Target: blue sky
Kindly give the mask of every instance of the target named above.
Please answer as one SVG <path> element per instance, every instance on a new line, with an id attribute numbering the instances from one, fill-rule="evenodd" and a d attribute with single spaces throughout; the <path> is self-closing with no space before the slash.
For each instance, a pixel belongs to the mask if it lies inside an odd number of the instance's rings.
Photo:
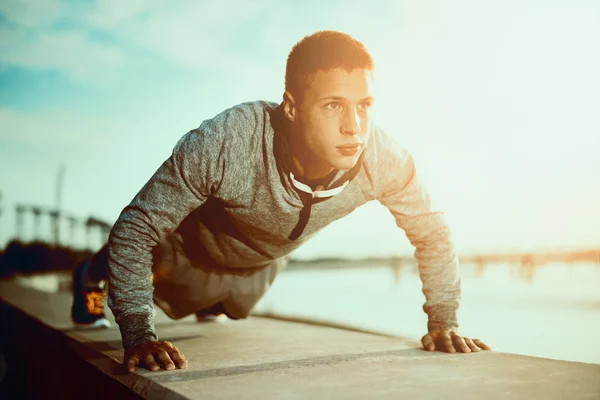
<path id="1" fill-rule="evenodd" d="M 0 244 L 14 234 L 14 204 L 19 203 L 54 206 L 56 175 L 61 164 L 66 165 L 62 208 L 79 217 L 94 215 L 111 223 L 167 156 L 181 135 L 228 107 L 241 102 L 260 99 L 281 101 L 286 56 L 295 42 L 318 29 L 334 29 L 348 32 L 366 44 L 376 61 L 376 101 L 374 110 L 377 122 L 411 151 L 435 201 L 446 211 L 459 250 L 520 249 L 600 245 L 600 112 L 600 4 L 596 1 L 374 1 L 280 2 L 272 0 L 238 1 L 9 1 L 0 3 L 0 202 Z M 385 209 L 374 202 L 327 228 L 299 252 L 299 256 L 409 254 L 412 249 Z"/>

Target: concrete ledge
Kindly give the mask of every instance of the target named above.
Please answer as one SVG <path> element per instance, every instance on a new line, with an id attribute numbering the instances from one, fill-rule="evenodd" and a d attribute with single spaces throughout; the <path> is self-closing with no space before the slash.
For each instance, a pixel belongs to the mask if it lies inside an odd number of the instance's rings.
<path id="1" fill-rule="evenodd" d="M 79 331 L 72 328 L 69 317 L 70 297 L 68 293 L 46 293 L 22 286 L 16 280 L 0 281 L 0 313 L 2 324 L 0 331 L 0 349 L 6 355 L 9 387 L 3 387 L 0 397 L 13 390 L 18 398 L 86 398 L 209 399 L 349 398 L 502 399 L 600 399 L 600 365 L 569 362 L 492 352 L 465 354 L 428 353 L 419 348 L 419 344 L 399 338 L 307 324 L 300 321 L 284 321 L 254 316 L 242 321 L 220 320 L 216 322 L 198 324 L 193 317 L 174 322 L 159 312 L 156 322 L 159 338 L 171 341 L 184 352 L 189 362 L 187 370 L 151 372 L 144 369 L 130 375 L 121 366 L 123 354 L 117 327 L 95 331 Z"/>
<path id="2" fill-rule="evenodd" d="M 0 399 L 39 399 L 43 398 L 78 399 L 113 398 L 126 399 L 161 398 L 184 399 L 183 395 L 171 397 L 171 391 L 139 375 L 127 373 L 118 362 L 107 357 L 100 352 L 50 327 L 11 304 L 1 299 L 0 304 L 0 349 L 5 361 L 5 370 L 0 375 L 4 377 L 0 382 Z M 146 389 L 151 390 L 152 396 L 144 397 Z"/>

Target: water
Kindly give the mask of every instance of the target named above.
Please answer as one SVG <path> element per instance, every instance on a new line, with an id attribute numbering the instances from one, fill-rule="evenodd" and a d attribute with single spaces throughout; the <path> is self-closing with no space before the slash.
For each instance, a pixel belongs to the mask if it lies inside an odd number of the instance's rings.
<path id="1" fill-rule="evenodd" d="M 516 267 L 508 265 L 489 265 L 480 277 L 470 265 L 461 266 L 463 294 L 459 312 L 460 334 L 474 338 L 479 338 L 491 346 L 493 350 L 547 358 L 600 364 L 600 349 L 597 345 L 597 333 L 600 329 L 600 265 L 582 264 L 550 264 L 538 267 L 533 280 L 525 281 L 520 278 Z M 356 326 L 398 335 L 419 341 L 426 332 L 427 319 L 421 308 L 424 301 L 418 276 L 412 268 L 403 269 L 396 283 L 392 269 L 386 266 L 374 266 L 370 268 L 338 270 L 292 270 L 282 273 L 264 298 L 257 305 L 256 311 L 271 312 L 288 316 L 305 317 Z"/>

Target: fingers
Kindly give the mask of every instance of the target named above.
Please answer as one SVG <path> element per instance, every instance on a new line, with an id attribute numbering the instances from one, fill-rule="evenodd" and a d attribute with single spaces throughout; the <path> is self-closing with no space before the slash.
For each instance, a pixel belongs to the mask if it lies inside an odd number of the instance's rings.
<path id="1" fill-rule="evenodd" d="M 175 366 L 168 352 L 164 350 L 159 350 L 157 356 L 159 360 L 165 368 L 167 370 L 174 370 Z"/>
<path id="2" fill-rule="evenodd" d="M 428 351 L 433 351 L 437 348 L 439 350 L 446 351 L 452 353 L 456 352 L 456 351 L 453 345 L 452 340 L 448 332 L 441 332 L 440 335 L 436 334 L 435 337 L 428 333 L 421 339 L 424 349 Z"/>
<path id="3" fill-rule="evenodd" d="M 125 355 L 125 362 L 129 372 L 134 372 L 142 361 L 148 369 L 152 371 L 157 371 L 161 369 L 161 365 L 167 370 L 173 370 L 176 368 L 187 368 L 187 361 L 182 353 L 174 346 L 168 342 L 145 342 L 129 350 Z"/>
<path id="4" fill-rule="evenodd" d="M 425 350 L 430 351 L 438 350 L 450 353 L 462 352 L 463 353 L 479 352 L 481 350 L 492 350 L 489 346 L 477 339 L 472 339 L 459 335 L 455 330 L 449 330 L 442 329 L 431 331 L 422 337 L 421 341 Z"/>
<path id="5" fill-rule="evenodd" d="M 469 347 L 465 341 L 465 338 L 453 332 L 452 336 L 452 340 L 455 347 L 455 348 L 464 353 L 469 353 L 471 352 L 471 348 Z"/>
<path id="6" fill-rule="evenodd" d="M 469 347 L 472 352 L 479 352 L 480 350 L 480 348 L 469 338 L 465 337 L 463 338 L 467 345 Z"/>
<path id="7" fill-rule="evenodd" d="M 450 353 L 455 353 L 456 349 L 454 348 L 452 339 L 449 332 L 443 332 L 441 335 L 441 340 L 446 351 Z"/>
<path id="8" fill-rule="evenodd" d="M 479 347 L 484 350 L 491 350 L 491 346 L 490 348 L 489 346 L 478 339 L 473 339 L 474 344 L 475 344 Z"/>
<path id="9" fill-rule="evenodd" d="M 170 355 L 171 355 L 171 359 L 175 362 L 178 368 L 183 369 L 187 368 L 187 362 L 184 355 L 180 352 L 178 348 L 174 347 L 171 352 Z"/>
<path id="10" fill-rule="evenodd" d="M 423 348 L 427 351 L 434 351 L 435 349 L 435 344 L 433 339 L 431 335 L 429 334 L 427 334 L 422 337 L 421 341 L 423 345 Z"/>
<path id="11" fill-rule="evenodd" d="M 147 367 L 152 371 L 156 371 L 160 369 L 160 368 L 156 361 L 155 362 L 154 354 L 151 353 L 147 353 L 144 357 L 144 361 Z"/>
<path id="12" fill-rule="evenodd" d="M 140 360 L 139 356 L 135 355 L 131 355 L 126 361 L 127 368 L 129 372 L 134 372 L 139 364 Z"/>

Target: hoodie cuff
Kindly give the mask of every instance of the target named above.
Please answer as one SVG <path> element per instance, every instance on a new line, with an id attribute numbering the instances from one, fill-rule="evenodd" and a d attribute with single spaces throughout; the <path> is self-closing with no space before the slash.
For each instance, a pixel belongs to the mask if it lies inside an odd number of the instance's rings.
<path id="1" fill-rule="evenodd" d="M 443 329 L 453 330 L 457 330 L 459 326 L 457 319 L 457 307 L 439 305 L 434 307 L 429 308 L 428 313 L 428 331 L 438 330 Z"/>
<path id="2" fill-rule="evenodd" d="M 158 339 L 154 327 L 154 315 L 150 314 L 131 314 L 122 316 L 119 319 L 118 324 L 120 329 L 122 340 L 122 344 L 125 351 L 141 343 L 148 341 L 157 341 Z"/>

